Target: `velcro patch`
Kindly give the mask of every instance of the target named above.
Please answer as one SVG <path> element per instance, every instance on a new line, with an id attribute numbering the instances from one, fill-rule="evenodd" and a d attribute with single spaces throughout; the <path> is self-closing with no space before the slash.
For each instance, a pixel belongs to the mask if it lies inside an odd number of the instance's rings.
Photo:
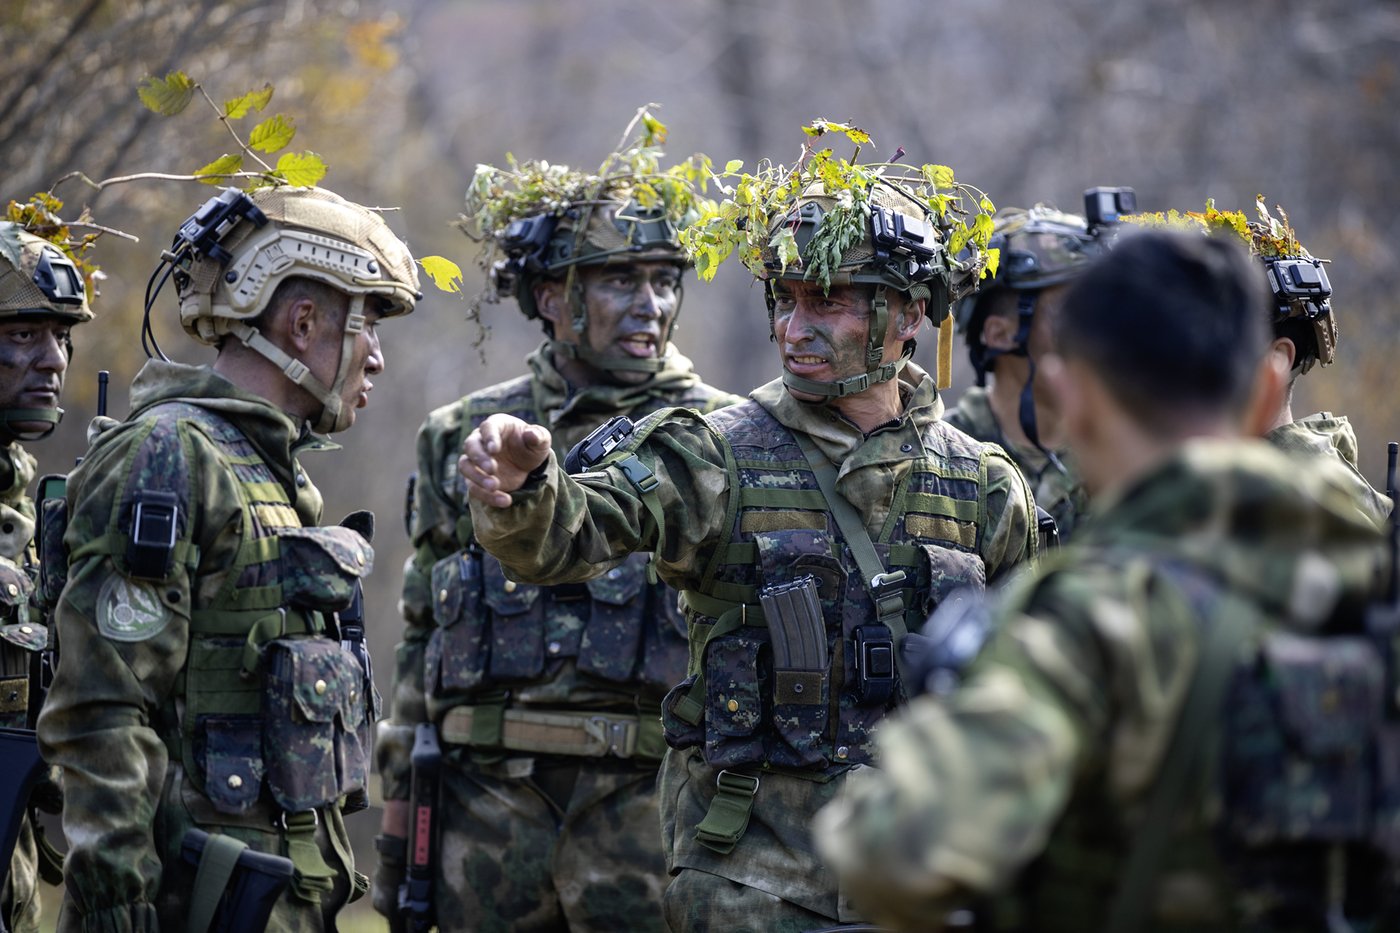
<path id="1" fill-rule="evenodd" d="M 128 642 L 143 641 L 163 631 L 173 614 L 163 604 L 153 584 L 133 580 L 114 574 L 103 585 L 99 593 L 96 609 L 96 619 L 99 632 L 104 636 L 115 641 Z"/>

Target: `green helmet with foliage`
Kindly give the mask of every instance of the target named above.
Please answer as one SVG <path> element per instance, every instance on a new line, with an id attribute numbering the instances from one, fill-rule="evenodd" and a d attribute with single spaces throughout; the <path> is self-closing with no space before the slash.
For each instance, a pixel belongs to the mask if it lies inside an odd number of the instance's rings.
<path id="1" fill-rule="evenodd" d="M 210 200 L 182 224 L 169 253 L 180 303 L 180 320 L 187 333 L 202 344 L 215 345 L 231 335 L 278 365 L 287 376 L 324 404 L 314 429 L 325 432 L 344 430 L 353 416 L 340 397 L 357 336 L 365 326 L 365 301 L 370 295 L 382 299 L 383 318 L 409 314 L 421 296 L 415 263 L 406 245 L 393 233 L 379 214 L 322 188 L 278 186 L 244 192 L 231 187 Z M 291 278 L 305 278 L 331 286 L 350 297 L 340 364 L 331 386 L 323 385 L 304 365 L 261 335 L 251 323 L 267 308 L 278 286 Z"/>
<path id="2" fill-rule="evenodd" d="M 798 162 L 790 166 L 763 162 L 751 173 L 741 171 L 742 163 L 732 162 L 721 177 L 728 197 L 682 236 L 703 278 L 712 278 L 719 263 L 735 251 L 754 276 L 766 282 L 771 334 L 774 305 L 773 281 L 786 278 L 818 282 L 822 286 L 862 284 L 874 285 L 864 373 L 833 383 L 816 382 L 785 371 L 784 382 L 791 388 L 830 399 L 854 393 L 894 378 L 915 350 L 909 340 L 899 361 L 883 363 L 883 342 L 888 320 L 887 289 L 894 288 L 910 300 L 929 299 L 929 319 L 941 324 L 939 387 L 948 385 L 948 303 L 976 289 L 980 276 L 995 269 L 998 254 L 989 248 L 994 207 L 980 190 L 956 182 L 951 168 L 939 165 L 911 166 L 856 162 L 860 146 L 870 142 L 869 134 L 851 125 L 819 120 L 803 128 L 809 139 Z M 850 161 L 814 143 L 828 133 L 842 134 L 858 148 Z"/>
<path id="3" fill-rule="evenodd" d="M 660 168 L 666 128 L 643 107 L 633 124 L 641 128 L 620 151 L 610 154 L 596 173 L 542 161 L 508 162 L 505 169 L 479 164 L 467 193 L 465 209 L 457 224 L 469 237 L 484 244 L 481 261 L 489 276 L 489 290 L 475 302 L 512 297 L 529 320 L 540 318 L 534 291 L 543 280 L 567 283 L 571 328 L 580 335 L 587 330 L 587 309 L 577 268 L 654 261 L 672 262 L 683 269 L 692 265 L 677 237 L 709 203 L 703 195 L 710 160 L 699 154 L 667 169 Z M 550 342 L 553 352 L 579 358 L 599 368 L 614 371 L 659 372 L 668 365 L 670 330 L 662 336 L 663 356 L 652 359 L 628 359 L 598 356 L 584 343 Z M 546 333 L 553 337 L 552 323 L 544 322 Z"/>
<path id="4" fill-rule="evenodd" d="M 1276 337 L 1288 337 L 1296 347 L 1294 370 L 1300 374 L 1308 372 L 1314 364 L 1329 365 L 1335 360 L 1338 332 L 1330 301 L 1332 290 L 1325 266 L 1327 261 L 1314 258 L 1299 241 L 1284 210 L 1277 205 L 1278 217 L 1272 216 L 1261 194 L 1255 202 L 1256 220 L 1250 220 L 1243 211 L 1219 211 L 1212 200 L 1208 198 L 1204 212 L 1181 212 L 1149 213 L 1124 217 L 1125 221 L 1147 226 L 1195 229 L 1210 234 L 1236 238 L 1263 263 L 1274 299 L 1272 321 Z"/>
<path id="5" fill-rule="evenodd" d="M 0 323 L 30 320 L 54 320 L 73 325 L 89 322 L 94 316 L 88 304 L 84 278 L 76 263 L 54 242 L 29 232 L 20 224 L 0 221 Z M 56 406 L 52 408 L 0 408 L 0 440 L 7 441 L 22 436 L 13 426 L 19 423 L 42 423 L 50 426 L 44 431 L 24 435 L 23 439 L 36 439 L 49 435 L 61 421 L 63 410 Z M 65 342 L 64 351 L 71 356 L 72 346 Z"/>
<path id="6" fill-rule="evenodd" d="M 996 302 L 1003 301 L 1008 290 L 1018 293 L 1022 319 L 1015 348 L 1009 352 L 1025 355 L 1036 294 L 1046 288 L 1068 282 L 1078 276 L 1089 262 L 1104 251 L 1107 240 L 1099 235 L 1102 228 L 1091 228 L 1084 217 L 1039 204 L 1030 209 L 1004 208 L 996 213 L 990 246 L 1000 249 L 1000 262 L 996 275 L 974 294 L 963 297 L 954 305 L 953 314 L 958 329 L 963 333 L 979 385 L 984 384 L 986 373 L 994 368 L 996 354 L 988 350 L 982 339 L 983 324 Z"/>

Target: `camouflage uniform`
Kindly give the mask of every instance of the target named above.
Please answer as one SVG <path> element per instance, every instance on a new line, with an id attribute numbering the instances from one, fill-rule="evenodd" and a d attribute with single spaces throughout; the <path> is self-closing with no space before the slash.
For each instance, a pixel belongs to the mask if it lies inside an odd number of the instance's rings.
<path id="1" fill-rule="evenodd" d="M 1216 645 L 1212 631 L 1227 617 L 1245 624 L 1241 671 L 1263 663 L 1261 641 L 1272 633 L 1317 631 L 1336 611 L 1360 613 L 1383 554 L 1376 530 L 1350 507 L 1344 491 L 1257 441 L 1195 441 L 1103 508 L 1075 541 L 1005 593 L 990 617 L 991 640 L 950 697 L 922 697 L 883 729 L 878 741 L 884 768 L 848 782 L 848 795 L 818 816 L 816 828 L 822 852 L 879 920 L 923 931 L 970 894 L 989 898 L 981 910 L 988 929 L 1103 930 L 1134 836 L 1142 830 L 1144 803 L 1155 785 L 1201 654 Z M 1327 929 L 1323 846 L 1260 866 L 1241 856 L 1247 849 L 1213 848 L 1210 815 L 1222 813 L 1219 795 L 1189 781 L 1151 898 L 1152 929 Z M 1322 696 L 1315 686 L 1294 679 L 1289 713 L 1306 735 L 1327 735 L 1347 755 L 1366 715 L 1350 693 Z M 1245 800 L 1263 810 L 1274 793 L 1304 794 L 1311 803 L 1301 822 L 1333 820 L 1360 801 L 1339 799 L 1320 778 L 1275 759 L 1260 785 L 1244 788 Z M 1258 823 L 1231 827 L 1234 840 L 1269 831 Z M 1263 733 L 1245 730 L 1251 744 L 1259 744 Z M 1232 700 L 1223 706 L 1231 715 L 1243 705 Z"/>
<path id="2" fill-rule="evenodd" d="M 852 633 L 876 617 L 874 606 L 797 446 L 812 442 L 841 472 L 837 487 L 856 508 L 884 561 L 906 564 L 911 578 L 898 594 L 910 613 L 921 611 L 954 582 L 994 581 L 1035 551 L 1033 506 L 1022 476 L 997 448 L 976 443 L 938 422 L 943 408 L 930 377 L 911 364 L 899 375 L 903 412 L 867 436 L 831 409 L 798 403 L 779 379 L 753 391 L 750 401 L 706 416 L 674 411 L 650 418 L 594 472 L 566 478 L 554 462 L 513 495 L 516 505 L 502 511 L 472 503 L 475 532 L 514 580 L 577 581 L 603 572 L 637 551 L 656 551 L 659 577 L 680 590 L 690 633 L 689 675 L 663 704 L 670 745 L 661 776 L 662 829 L 672 882 L 665 896 L 667 920 L 674 930 L 800 930 L 849 916 L 832 877 L 817 860 L 808 832 L 809 816 L 840 789 L 847 774 L 870 760 L 869 731 L 899 698 L 861 707 L 853 696 Z M 831 663 L 811 681 L 814 696 L 830 696 L 830 708 L 776 693 L 757 596 L 758 584 L 788 582 L 808 571 L 821 579 L 821 611 Z M 716 798 L 716 781 L 721 773 L 753 788 L 746 830 L 726 855 L 700 840 L 696 832 Z M 931 491 L 911 492 L 916 481 Z"/>
<path id="3" fill-rule="evenodd" d="M 45 647 L 47 631 L 40 617 L 29 613 L 29 598 L 34 585 L 25 569 L 31 562 L 30 546 L 35 524 L 35 506 L 25 491 L 36 475 L 36 462 L 18 442 L 11 442 L 0 450 L 0 483 L 6 487 L 0 494 L 0 581 L 0 687 L 0 728 L 29 728 L 30 679 L 34 655 Z M 5 910 L 0 919 L 11 933 L 26 933 L 39 930 L 38 855 L 32 827 L 26 817 L 20 833 L 0 900 Z"/>
<path id="4" fill-rule="evenodd" d="M 317 528 L 323 499 L 297 460 L 304 451 L 334 447 L 284 413 L 206 368 L 151 361 L 132 383 L 132 417 L 109 425 L 68 481 L 70 574 L 56 613 L 62 657 L 38 730 L 46 758 L 63 768 L 68 855 L 61 931 L 179 931 L 185 926 L 195 869 L 180 857 L 181 839 L 192 826 L 228 834 L 258 850 L 290 856 L 298 869 L 292 888 L 276 905 L 269 931 L 333 931 L 335 911 L 366 885 L 354 870 L 339 801 L 366 777 L 369 706 L 358 665 L 325 631 L 321 609 L 342 608 L 373 552 L 349 528 Z M 173 566 L 159 582 L 131 577 L 125 545 L 133 496 L 153 487 L 176 495 L 179 519 Z M 289 690 L 269 687 L 287 676 Z M 299 715 L 284 709 L 294 695 Z"/>
<path id="5" fill-rule="evenodd" d="M 1074 467 L 1072 456 L 1068 450 L 1055 452 L 1069 473 L 1058 470 L 1038 449 L 1009 443 L 997 422 L 988 400 L 988 391 L 985 387 L 975 386 L 967 389 L 959 400 L 957 407 L 945 415 L 945 422 L 977 440 L 998 444 L 1011 456 L 1026 477 L 1034 492 L 1037 505 L 1049 512 L 1055 520 L 1060 540 L 1067 540 L 1088 511 L 1088 497 Z"/>
<path id="6" fill-rule="evenodd" d="M 656 774 L 663 748 L 657 716 L 665 691 L 685 675 L 686 643 L 674 589 L 647 581 L 648 558 L 638 555 L 587 586 L 538 587 L 507 580 L 498 563 L 476 545 L 456 462 L 465 436 L 489 414 L 506 411 L 550 429 L 556 449 L 566 450 L 614 415 L 641 416 L 671 405 L 708 411 L 738 400 L 704 384 L 672 346 L 666 368 L 638 386 L 570 386 L 543 347 L 528 358 L 531 374 L 475 393 L 432 413 L 420 430 L 413 557 L 405 568 L 403 611 L 409 626 L 398 649 L 392 720 L 380 729 L 379 760 L 386 799 L 405 799 L 409 793 L 409 755 L 414 722 L 434 721 L 449 751 L 440 775 L 439 850 L 434 889 L 437 922 L 443 930 L 662 930 L 659 900 L 666 878 L 657 829 Z M 506 710 L 555 714 L 576 753 L 534 754 L 518 747 L 509 728 L 500 746 L 465 742 L 460 717 Z M 596 716 L 638 724 L 635 749 L 606 752 L 607 740 L 586 734 Z M 481 569 L 466 593 L 454 569 L 465 559 Z M 490 659 L 470 646 L 491 638 Z"/>
<path id="7" fill-rule="evenodd" d="M 1355 507 L 1382 528 L 1393 507 L 1390 500 L 1372 488 L 1358 468 L 1358 446 L 1355 433 L 1346 416 L 1335 416 L 1328 412 L 1321 412 L 1278 427 L 1268 433 L 1265 438 L 1279 449 L 1309 464 L 1310 469 L 1326 469 L 1338 483 L 1352 490 Z"/>

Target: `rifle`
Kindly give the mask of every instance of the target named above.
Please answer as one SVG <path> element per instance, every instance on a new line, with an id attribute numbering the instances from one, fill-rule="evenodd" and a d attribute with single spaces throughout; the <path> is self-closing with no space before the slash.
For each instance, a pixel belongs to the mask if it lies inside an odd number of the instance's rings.
<path id="1" fill-rule="evenodd" d="M 0 889 L 7 882 L 11 860 L 32 791 L 43 775 L 44 764 L 39 752 L 35 731 L 24 729 L 0 728 L 0 759 L 6 763 L 0 770 L 0 833 Z"/>
<path id="2" fill-rule="evenodd" d="M 398 892 L 400 927 L 393 933 L 428 933 L 436 922 L 433 895 L 433 871 L 438 847 L 437 828 L 435 816 L 438 794 L 438 777 L 441 755 L 436 728 L 432 723 L 419 723 L 415 730 L 415 739 L 411 755 L 412 770 L 411 787 L 411 822 L 405 879 Z"/>
<path id="3" fill-rule="evenodd" d="M 274 907 L 290 885 L 295 869 L 289 858 L 250 849 L 245 844 L 226 835 L 213 835 L 193 827 L 182 837 L 181 859 L 196 868 L 186 933 L 261 933 L 266 930 Z"/>

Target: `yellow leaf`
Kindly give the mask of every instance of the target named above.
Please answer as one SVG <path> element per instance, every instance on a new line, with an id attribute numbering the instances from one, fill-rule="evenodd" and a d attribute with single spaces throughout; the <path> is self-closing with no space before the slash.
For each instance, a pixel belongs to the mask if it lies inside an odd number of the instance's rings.
<path id="1" fill-rule="evenodd" d="M 282 175 L 289 184 L 308 187 L 316 185 L 326 175 L 328 168 L 323 159 L 315 152 L 308 151 L 300 153 L 285 153 L 280 157 L 275 170 Z"/>
<path id="2" fill-rule="evenodd" d="M 250 134 L 249 143 L 251 148 L 267 153 L 271 153 L 283 148 L 290 143 L 295 134 L 295 127 L 285 116 L 278 114 L 257 125 Z"/>
<path id="3" fill-rule="evenodd" d="M 230 176 L 241 170 L 243 157 L 239 154 L 225 154 L 212 162 L 196 170 L 193 174 L 203 183 L 213 185 L 224 185 Z"/>
<path id="4" fill-rule="evenodd" d="M 224 113 L 229 119 L 240 119 L 245 116 L 251 111 L 258 112 L 262 111 L 270 101 L 274 90 L 272 84 L 268 83 L 261 89 L 248 92 L 239 97 L 226 101 Z"/>
<path id="5" fill-rule="evenodd" d="M 440 290 L 450 293 L 460 293 L 462 284 L 462 273 L 460 267 L 454 262 L 444 257 L 435 255 L 421 258 L 418 262 Z"/>
<path id="6" fill-rule="evenodd" d="M 185 73 L 178 71 L 167 73 L 164 78 L 148 77 L 138 87 L 138 94 L 141 100 L 150 110 L 165 116 L 172 116 L 181 112 L 189 103 L 192 98 L 195 85 Z"/>

